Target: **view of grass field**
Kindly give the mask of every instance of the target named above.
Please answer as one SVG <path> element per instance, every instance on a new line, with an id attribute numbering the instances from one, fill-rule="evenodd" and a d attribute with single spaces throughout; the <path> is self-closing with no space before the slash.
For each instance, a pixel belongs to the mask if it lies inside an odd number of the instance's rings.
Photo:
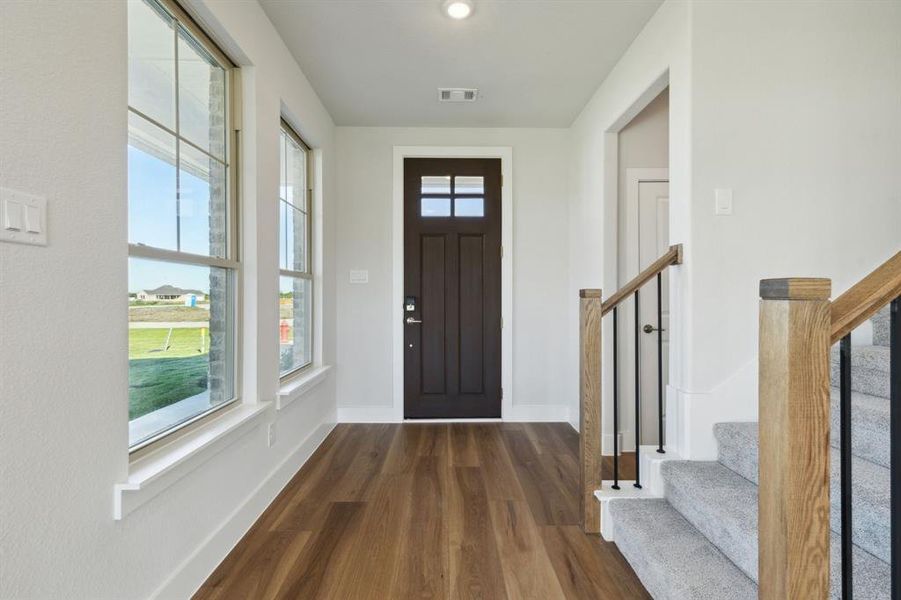
<path id="1" fill-rule="evenodd" d="M 193 357 L 170 359 L 129 360 L 129 420 L 134 419 L 207 390 L 208 384 L 208 356 L 203 355 Z"/>
<path id="2" fill-rule="evenodd" d="M 170 337 L 168 327 L 145 329 L 129 329 L 129 418 L 134 419 L 184 399 L 208 390 L 209 348 L 209 338 L 207 328 L 172 328 Z"/>
<path id="3" fill-rule="evenodd" d="M 165 349 L 170 328 L 129 329 L 129 359 L 149 359 L 195 357 L 208 352 L 209 346 L 209 334 L 207 328 L 172 328 L 171 335 L 168 339 L 168 350 Z"/>
<path id="4" fill-rule="evenodd" d="M 133 305 L 129 307 L 129 322 L 185 322 L 208 321 L 210 316 L 208 309 L 201 306 L 193 307 L 168 304 L 170 305 Z"/>

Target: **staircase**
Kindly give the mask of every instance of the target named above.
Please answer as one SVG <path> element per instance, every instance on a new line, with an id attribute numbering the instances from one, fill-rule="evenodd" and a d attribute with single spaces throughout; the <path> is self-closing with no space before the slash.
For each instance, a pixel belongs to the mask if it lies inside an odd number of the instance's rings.
<path id="1" fill-rule="evenodd" d="M 718 461 L 707 462 L 678 460 L 664 461 L 660 466 L 665 498 L 620 498 L 609 500 L 609 512 L 617 545 L 651 595 L 657 600 L 728 599 L 757 598 L 758 558 L 758 423 L 720 423 L 714 427 L 719 453 Z M 887 306 L 872 319 L 874 345 L 853 347 L 851 364 L 852 380 L 853 564 L 854 596 L 861 600 L 890 598 L 890 571 L 889 370 L 889 314 Z M 839 391 L 833 386 L 831 398 L 832 455 L 831 460 L 831 598 L 841 598 L 839 421 Z M 832 348 L 832 384 L 838 386 L 838 346 Z"/>

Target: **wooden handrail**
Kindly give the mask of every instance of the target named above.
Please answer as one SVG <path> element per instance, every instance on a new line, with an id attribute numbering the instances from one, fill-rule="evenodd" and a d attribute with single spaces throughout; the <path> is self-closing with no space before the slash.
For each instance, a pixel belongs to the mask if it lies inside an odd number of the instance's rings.
<path id="1" fill-rule="evenodd" d="M 671 265 L 677 265 L 682 263 L 682 244 L 677 244 L 670 247 L 668 251 L 626 284 L 619 290 L 607 299 L 602 306 L 602 316 L 606 314 L 626 298 L 632 295 L 633 293 L 667 267 Z"/>
<path id="2" fill-rule="evenodd" d="M 832 302 L 831 311 L 831 344 L 836 343 L 862 323 L 870 318 L 886 304 L 901 294 L 901 250 Z"/>

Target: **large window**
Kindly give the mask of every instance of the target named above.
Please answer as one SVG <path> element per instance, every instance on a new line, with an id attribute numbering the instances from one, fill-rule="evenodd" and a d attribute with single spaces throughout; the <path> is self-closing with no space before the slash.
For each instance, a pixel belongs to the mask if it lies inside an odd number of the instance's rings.
<path id="1" fill-rule="evenodd" d="M 235 400 L 236 295 L 237 263 L 231 152 L 230 125 L 231 63 L 178 7 L 166 0 L 128 0 L 129 97 L 128 101 L 129 323 L 129 445 L 134 450 Z"/>
<path id="2" fill-rule="evenodd" d="M 312 292 L 311 243 L 311 187 L 309 183 L 309 148 L 289 126 L 283 122 L 280 139 L 281 172 L 279 206 L 279 264 L 280 268 L 279 313 L 280 374 L 284 377 L 312 363 Z"/>

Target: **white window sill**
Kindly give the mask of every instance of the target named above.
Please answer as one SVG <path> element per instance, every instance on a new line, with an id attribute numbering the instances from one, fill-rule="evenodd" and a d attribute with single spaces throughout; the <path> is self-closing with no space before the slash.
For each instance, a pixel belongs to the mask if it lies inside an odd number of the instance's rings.
<path id="1" fill-rule="evenodd" d="M 328 364 L 323 366 L 315 367 L 294 377 L 292 377 L 281 383 L 276 402 L 276 406 L 277 410 L 281 410 L 295 400 L 301 397 L 325 380 L 330 367 Z"/>
<path id="2" fill-rule="evenodd" d="M 188 435 L 182 437 L 131 463 L 129 467 L 128 481 L 114 485 L 114 519 L 120 520 L 210 458 L 251 430 L 260 422 L 259 418 L 272 403 L 266 402 L 257 404 L 241 404 Z"/>

